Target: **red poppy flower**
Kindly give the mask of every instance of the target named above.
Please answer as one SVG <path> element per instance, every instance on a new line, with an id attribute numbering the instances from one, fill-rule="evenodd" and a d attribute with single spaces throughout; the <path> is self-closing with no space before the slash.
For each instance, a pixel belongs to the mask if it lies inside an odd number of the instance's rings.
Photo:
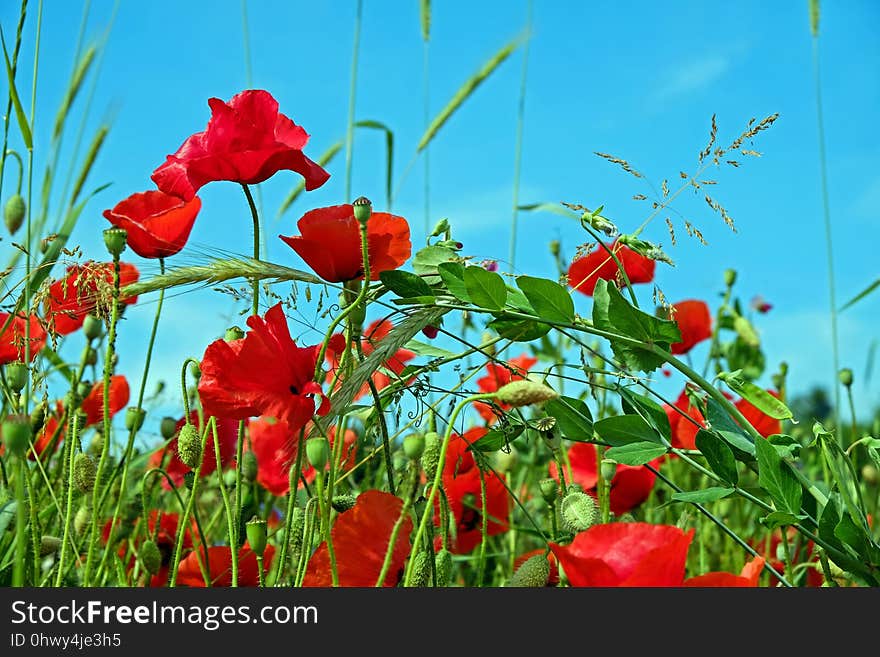
<path id="1" fill-rule="evenodd" d="M 695 438 L 701 426 L 705 429 L 705 422 L 702 412 L 695 406 L 691 402 L 685 391 L 681 392 L 673 407 L 664 404 L 663 408 L 666 412 L 670 423 L 673 447 L 684 449 L 696 449 Z"/>
<path id="2" fill-rule="evenodd" d="M 76 265 L 68 267 L 64 278 L 51 284 L 46 302 L 46 314 L 51 330 L 60 335 L 67 335 L 79 329 L 82 325 L 87 314 L 95 312 L 98 305 L 108 305 L 113 284 L 114 268 L 112 263 L 102 263 L 88 262 L 83 265 Z M 139 272 L 134 265 L 127 263 L 120 263 L 120 286 L 124 287 L 138 280 Z M 126 304 L 134 304 L 138 299 L 134 296 L 119 299 Z"/>
<path id="3" fill-rule="evenodd" d="M 503 386 L 513 381 L 524 379 L 531 368 L 537 363 L 537 359 L 523 354 L 509 360 L 506 365 L 501 363 L 488 363 L 486 367 L 489 374 L 476 380 L 480 391 L 486 393 L 495 392 Z M 475 402 L 474 407 L 488 424 L 493 424 L 499 417 L 493 406 L 483 402 Z M 496 401 L 496 406 L 505 410 L 510 409 L 509 405 Z"/>
<path id="4" fill-rule="evenodd" d="M 680 586 L 684 579 L 688 549 L 695 531 L 684 532 L 676 527 L 643 523 L 612 523 L 595 525 L 578 534 L 570 545 L 563 546 L 551 543 L 550 547 L 558 559 L 571 585 L 578 587 L 594 586 L 605 587 L 667 587 Z"/>
<path id="5" fill-rule="evenodd" d="M 783 560 L 778 558 L 780 545 L 782 541 L 781 528 L 775 528 L 770 536 L 758 541 L 750 540 L 748 541 L 756 551 L 764 556 L 769 564 L 780 573 L 785 572 L 785 564 Z M 803 562 L 809 562 L 816 565 L 820 559 L 814 549 L 814 544 L 811 540 L 792 550 L 792 563 L 797 564 Z M 824 581 L 824 577 L 818 568 L 811 567 L 806 569 L 806 584 L 811 587 L 820 587 Z M 787 531 L 790 545 L 796 545 L 797 528 L 789 527 Z M 776 577 L 771 575 L 769 585 L 774 587 L 778 581 Z"/>
<path id="6" fill-rule="evenodd" d="M 228 342 L 220 338 L 209 345 L 201 362 L 201 377 L 198 388 L 203 408 L 208 415 L 238 419 L 266 415 L 287 422 L 293 432 L 299 431 L 315 414 L 324 415 L 329 411 L 329 402 L 313 379 L 318 352 L 318 346 L 298 347 L 291 338 L 280 302 L 267 311 L 264 317 L 249 317 L 247 322 L 250 329 L 244 338 Z M 314 395 L 323 398 L 316 412 Z"/>
<path id="7" fill-rule="evenodd" d="M 301 234 L 289 237 L 280 236 L 321 278 L 329 282 L 341 282 L 363 278 L 364 273 L 359 224 L 355 218 L 352 205 L 346 204 L 311 210 L 296 222 Z M 367 222 L 368 251 L 371 280 L 378 280 L 381 272 L 398 268 L 409 259 L 411 253 L 410 230 L 407 222 L 403 217 L 374 211 Z"/>
<path id="8" fill-rule="evenodd" d="M 580 292 L 592 297 L 596 283 L 600 279 L 616 282 L 619 272 L 616 264 L 604 248 L 600 245 L 586 256 L 576 259 L 571 263 L 568 274 L 569 285 Z M 637 253 L 626 246 L 615 242 L 607 246 L 612 249 L 621 264 L 629 279 L 631 284 L 652 282 L 656 264 L 654 260 L 645 257 Z"/>
<path id="9" fill-rule="evenodd" d="M 174 438 L 167 445 L 155 451 L 151 456 L 149 462 L 150 467 L 163 467 L 174 482 L 175 486 L 179 487 L 183 485 L 185 473 L 192 471 L 190 467 L 184 464 L 179 457 L 177 447 L 178 433 L 185 423 L 185 418 L 181 418 L 176 425 Z M 217 418 L 217 435 L 220 448 L 220 461 L 223 469 L 231 467 L 235 460 L 238 432 L 238 424 L 237 420 L 226 418 Z M 211 474 L 216 470 L 217 464 L 213 433 L 208 435 L 202 461 L 201 476 L 205 477 Z M 191 410 L 190 421 L 198 430 L 200 437 L 205 427 L 200 423 L 198 410 Z M 162 477 L 162 484 L 164 488 L 171 489 L 166 480 Z M 165 462 L 165 455 L 170 453 L 170 458 Z"/>
<path id="10" fill-rule="evenodd" d="M 265 90 L 246 90 L 236 95 L 227 103 L 212 97 L 208 102 L 212 115 L 205 131 L 192 135 L 154 171 L 151 177 L 161 191 L 190 201 L 204 184 L 215 181 L 230 181 L 245 184 L 255 184 L 266 180 L 280 170 L 292 170 L 303 176 L 306 190 L 311 190 L 321 186 L 330 177 L 326 171 L 302 153 L 310 137 L 305 130 L 279 111 L 278 102 Z"/>
<path id="11" fill-rule="evenodd" d="M 744 565 L 740 575 L 736 575 L 726 572 L 711 572 L 703 575 L 690 578 L 684 581 L 683 586 L 688 587 L 756 587 L 766 560 L 762 557 L 755 557 Z"/>
<path id="12" fill-rule="evenodd" d="M 654 486 L 656 476 L 644 466 L 630 466 L 618 463 L 615 475 L 611 482 L 610 499 L 610 509 L 614 514 L 619 515 L 631 510 L 646 500 Z M 587 491 L 594 493 L 598 482 L 597 456 L 595 445 L 578 442 L 570 447 L 568 453 L 573 480 Z M 554 461 L 549 464 L 550 476 L 558 480 L 558 469 Z M 650 462 L 655 467 L 660 463 L 660 459 Z"/>
<path id="13" fill-rule="evenodd" d="M 138 255 L 145 258 L 164 258 L 178 253 L 185 245 L 201 207 L 201 200 L 195 196 L 189 201 L 155 190 L 134 194 L 117 204 L 113 209 L 104 211 L 103 215 L 112 224 L 127 231 L 127 244 Z"/>
<path id="14" fill-rule="evenodd" d="M 33 360 L 46 343 L 46 332 L 43 328 L 38 317 L 32 315 L 26 320 L 23 314 L 18 315 L 11 319 L 9 313 L 0 313 L 0 362 L 0 366 L 17 361 L 25 361 L 25 344 L 27 340 L 28 323 L 30 334 L 30 359 Z"/>
<path id="15" fill-rule="evenodd" d="M 249 422 L 250 442 L 251 448 L 257 460 L 258 467 L 257 481 L 272 494 L 278 496 L 286 495 L 289 490 L 290 469 L 294 466 L 298 449 L 298 432 L 291 431 L 287 423 L 270 418 L 260 418 Z M 347 428 L 344 439 L 341 473 L 355 464 L 357 435 L 353 430 Z M 309 484 L 315 477 L 315 469 L 304 460 L 302 466 L 302 475 Z M 332 448 L 335 439 L 336 427 L 332 426 L 327 434 Z M 310 434 L 307 427 L 306 435 Z"/>
<path id="16" fill-rule="evenodd" d="M 207 548 L 210 584 L 213 587 L 232 587 L 232 561 L 231 548 L 227 546 L 215 546 Z M 198 560 L 200 555 L 204 559 L 204 551 L 197 552 L 193 551 L 179 563 L 177 584 L 182 586 L 197 587 L 206 587 L 205 581 Z M 258 565 L 255 553 L 247 545 L 239 549 L 238 556 L 238 587 L 259 587 Z M 263 570 L 264 574 L 270 569 L 275 550 L 274 546 L 267 544 L 263 557 Z"/>
<path id="17" fill-rule="evenodd" d="M 678 355 L 687 353 L 697 344 L 711 337 L 712 333 L 712 320 L 709 308 L 705 302 L 698 300 L 686 300 L 673 305 L 675 311 L 672 317 L 677 324 L 682 336 L 682 341 L 671 344 L 671 353 Z"/>
<path id="18" fill-rule="evenodd" d="M 80 408 L 86 415 L 85 426 L 89 426 L 103 421 L 104 388 L 103 380 L 94 383 L 89 393 L 82 401 Z M 109 409 L 111 418 L 126 406 L 130 397 L 130 388 L 125 376 L 115 375 L 110 378 L 109 395 Z"/>
<path id="19" fill-rule="evenodd" d="M 339 585 L 343 587 L 374 587 L 382 568 L 393 528 L 401 514 L 403 503 L 401 499 L 388 493 L 376 490 L 369 490 L 359 495 L 353 508 L 337 517 L 331 532 L 336 559 Z M 385 587 L 397 586 L 402 576 L 407 557 L 410 551 L 409 537 L 412 531 L 412 521 L 407 516 L 400 530 L 393 550 L 391 563 L 384 582 Z M 308 587 L 330 587 L 332 583 L 329 555 L 326 542 L 321 544 L 309 562 L 303 586 Z"/>
<path id="20" fill-rule="evenodd" d="M 775 434 L 781 433 L 781 422 L 765 414 L 749 402 L 744 399 L 740 399 L 735 404 L 736 407 L 756 430 L 765 438 Z M 779 393 L 772 390 L 767 390 L 768 393 L 779 399 Z"/>
<path id="21" fill-rule="evenodd" d="M 453 435 L 447 453 L 443 473 L 443 484 L 449 503 L 450 513 L 455 522 L 455 534 L 449 548 L 451 552 L 459 554 L 469 553 L 481 542 L 482 504 L 480 472 L 468 447 L 486 434 L 487 430 L 482 427 L 475 427 L 466 432 L 463 436 Z M 495 535 L 507 531 L 511 501 L 503 481 L 491 470 L 483 474 L 486 484 L 487 499 L 486 503 L 488 515 L 487 530 L 488 535 Z M 439 522 L 439 511 L 436 516 Z"/>

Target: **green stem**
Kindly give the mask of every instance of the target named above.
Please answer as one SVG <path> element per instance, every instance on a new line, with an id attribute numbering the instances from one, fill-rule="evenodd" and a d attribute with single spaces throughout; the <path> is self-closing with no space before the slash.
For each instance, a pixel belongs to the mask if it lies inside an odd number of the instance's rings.
<path id="1" fill-rule="evenodd" d="M 279 556 L 275 569 L 274 585 L 278 587 L 285 567 L 293 526 L 293 518 L 299 482 L 302 473 L 305 427 L 299 433 L 295 464 L 289 475 L 289 486 L 285 526 L 284 539 L 281 545 Z"/>
<path id="2" fill-rule="evenodd" d="M 520 92 L 517 107 L 517 119 L 515 149 L 511 228 L 509 255 L 510 273 L 515 272 L 520 186 L 523 143 L 523 137 L 529 51 L 531 40 L 530 36 L 532 24 L 533 2 L 528 0 L 527 9 L 526 31 L 529 36 L 525 41 L 523 48 L 523 56 L 520 85 Z"/>
<path id="3" fill-rule="evenodd" d="M 479 467 L 480 490 L 481 500 L 481 538 L 478 563 L 476 587 L 482 587 L 485 576 L 486 558 L 486 553 L 488 538 L 488 512 L 487 495 L 488 497 L 484 468 Z"/>
<path id="4" fill-rule="evenodd" d="M 253 258 L 256 262 L 260 260 L 260 224 L 258 211 L 248 185 L 242 183 L 241 185 L 246 197 L 251 214 L 253 225 Z M 259 313 L 259 288 L 260 278 L 254 277 L 252 284 L 253 303 L 252 314 L 256 317 Z"/>
<path id="5" fill-rule="evenodd" d="M 345 202 L 351 202 L 353 150 L 355 115 L 355 107 L 357 80 L 359 48 L 363 4 L 362 0 L 358 0 L 357 4 L 354 31 L 348 113 L 346 133 L 345 187 L 344 196 Z"/>
<path id="6" fill-rule="evenodd" d="M 383 587 L 391 564 L 395 547 L 398 541 L 398 536 L 412 506 L 414 494 L 416 490 L 416 486 L 410 486 L 410 493 L 406 495 L 400 514 L 393 527 L 386 550 L 381 569 L 376 582 L 375 587 Z M 414 479 L 419 473 L 419 467 L 417 462 L 413 462 L 411 465 L 410 473 Z"/>
<path id="7" fill-rule="evenodd" d="M 389 490 L 392 495 L 396 495 L 394 480 L 394 475 L 389 436 L 381 400 L 380 396 L 372 377 L 372 375 L 366 379 L 375 405 L 383 446 L 383 451 Z M 355 344 L 359 358 L 362 362 L 364 358 L 362 346 L 360 340 L 356 340 Z"/>
<path id="8" fill-rule="evenodd" d="M 27 476 L 26 457 L 23 452 L 15 456 L 17 464 L 15 497 L 17 501 L 16 514 L 15 561 L 14 559 L 12 587 L 25 587 L 25 569 L 27 558 L 27 503 L 25 487 L 25 480 Z"/>
<path id="9" fill-rule="evenodd" d="M 75 445 L 77 444 L 79 435 L 78 414 L 73 411 L 70 418 L 70 429 L 68 433 L 67 450 L 69 455 L 68 462 L 67 497 L 64 518 L 64 526 L 62 542 L 58 565 L 58 571 L 56 576 L 55 587 L 60 587 L 63 581 L 68 542 L 70 538 L 70 530 L 72 523 L 74 491 L 73 471 L 76 454 Z M 108 545 L 112 544 L 108 540 Z"/>
<path id="10" fill-rule="evenodd" d="M 216 426 L 216 418 L 212 417 L 209 421 L 213 435 L 216 462 L 218 466 L 216 470 L 218 477 L 218 484 L 221 494 L 226 512 L 227 520 L 227 531 L 229 539 L 231 561 L 232 587 L 238 587 L 238 582 L 239 564 L 237 547 L 235 545 L 235 528 L 238 518 L 234 516 L 229 497 L 223 478 L 220 455 L 221 454 L 218 434 Z"/>
<path id="11" fill-rule="evenodd" d="M 339 583 L 337 566 L 335 552 L 333 545 L 332 534 L 330 523 L 330 512 L 332 508 L 328 500 L 324 499 L 325 491 L 323 470 L 316 469 L 316 476 L 317 496 L 321 521 L 322 532 L 327 546 L 331 572 L 331 581 L 333 587 L 338 587 Z"/>

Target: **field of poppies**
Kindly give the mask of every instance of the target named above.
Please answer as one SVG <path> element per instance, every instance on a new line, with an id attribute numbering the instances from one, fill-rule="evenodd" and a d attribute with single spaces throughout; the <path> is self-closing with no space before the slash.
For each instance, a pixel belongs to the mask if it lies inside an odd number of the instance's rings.
<path id="1" fill-rule="evenodd" d="M 715 197 L 712 171 L 748 164 L 777 114 L 750 120 L 730 140 L 721 140 L 714 116 L 690 169 L 660 183 L 639 225 L 620 225 L 599 206 L 562 203 L 549 208 L 579 225 L 582 246 L 569 255 L 548 244 L 557 272 L 546 278 L 508 270 L 503 261 L 474 257 L 456 237 L 455 218 L 441 219 L 427 231 L 391 211 L 388 200 L 349 195 L 324 208 L 309 204 L 309 192 L 350 171 L 309 147 L 310 131 L 266 89 L 245 89 L 229 98 L 208 98 L 204 120 L 176 143 L 157 144 L 151 188 L 122 198 L 88 186 L 88 173 L 108 134 L 101 129 L 75 166 L 60 217 L 39 212 L 54 170 L 34 172 L 33 112 L 27 109 L 26 81 L 16 74 L 24 24 L 34 8 L 23 1 L 18 26 L 2 25 L 8 97 L 0 178 L 10 264 L 3 274 L 0 487 L 0 586 L 305 587 L 856 587 L 880 585 L 880 547 L 877 525 L 880 442 L 851 410 L 852 371 L 842 368 L 834 385 L 845 402 L 822 412 L 789 399 L 787 368 L 762 349 L 760 323 L 770 304 L 742 299 L 734 269 L 726 270 L 712 299 L 667 299 L 654 280 L 677 236 L 704 240 L 697 226 L 665 218 L 681 193 L 697 191 L 721 222 L 733 221 Z M 175 364 L 180 377 L 168 383 L 176 410 L 166 417 L 150 400 L 150 369 L 166 296 L 188 287 L 238 285 L 229 303 L 246 310 L 222 335 L 200 335 L 202 352 Z M 195 225 L 218 210 L 200 198 L 203 188 L 236 185 L 248 224 L 239 226 L 243 251 L 176 265 Z M 286 202 L 300 218 L 279 236 L 272 234 L 256 197 L 260 184 L 278 176 L 298 185 Z M 425 129 L 426 144 L 521 42 L 515 42 L 486 63 Z M 126 312 L 146 304 L 155 318 L 139 354 L 120 354 Z M 69 239 L 78 221 L 104 214 L 104 252 L 84 252 Z M 57 140 L 91 63 L 87 52 L 77 66 L 54 129 Z M 299 339 L 290 318 L 312 315 L 322 340 Z M 141 363 L 144 375 L 133 380 L 117 371 L 121 356 Z M 624 176 L 643 176 L 627 160 L 599 153 Z M 264 256 L 266 239 L 282 244 L 271 261 Z M 678 395 L 664 395 L 657 383 L 675 381 Z"/>

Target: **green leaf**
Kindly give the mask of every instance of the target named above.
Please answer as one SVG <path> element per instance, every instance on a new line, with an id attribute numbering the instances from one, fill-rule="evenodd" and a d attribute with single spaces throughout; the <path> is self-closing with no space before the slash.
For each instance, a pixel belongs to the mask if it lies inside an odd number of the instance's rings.
<path id="1" fill-rule="evenodd" d="M 392 303 L 399 305 L 432 305 L 436 299 L 433 295 L 428 296 L 421 296 L 392 299 Z"/>
<path id="2" fill-rule="evenodd" d="M 706 459 L 710 469 L 724 481 L 735 486 L 738 482 L 738 475 L 734 453 L 724 440 L 712 432 L 700 429 L 695 438 L 696 446 Z"/>
<path id="3" fill-rule="evenodd" d="M 627 444 L 639 442 L 651 442 L 657 444 L 662 444 L 661 436 L 643 419 L 637 415 L 622 415 L 602 419 L 594 423 L 593 428 L 602 441 L 612 446 L 621 446 Z"/>
<path id="4" fill-rule="evenodd" d="M 465 268 L 460 262 L 442 262 L 437 267 L 438 272 L 449 293 L 458 299 L 466 303 L 471 301 L 464 283 L 464 272 Z"/>
<path id="5" fill-rule="evenodd" d="M 880 471 L 880 453 L 875 447 L 869 446 L 866 450 L 875 467 Z"/>
<path id="6" fill-rule="evenodd" d="M 437 275 L 439 264 L 457 260 L 459 256 L 453 249 L 447 247 L 437 246 L 428 246 L 418 251 L 413 258 L 413 268 L 416 274 L 421 275 Z M 427 280 L 428 284 L 433 284 L 435 280 Z"/>
<path id="7" fill-rule="evenodd" d="M 738 460 L 746 460 L 746 456 L 754 458 L 755 454 L 754 443 L 749 435 L 738 425 L 734 421 L 717 401 L 710 397 L 706 401 L 706 419 L 712 429 L 718 433 L 726 442 L 734 448 L 734 454 Z"/>
<path id="8" fill-rule="evenodd" d="M 524 276 L 519 276 L 516 280 L 517 285 L 528 300 L 537 315 L 543 319 L 563 323 L 570 323 L 574 320 L 575 312 L 573 299 L 566 289 L 557 283 L 547 279 Z"/>
<path id="9" fill-rule="evenodd" d="M 556 426 L 561 432 L 564 437 L 572 441 L 587 442 L 591 440 L 593 435 L 593 420 L 588 405 L 582 400 L 565 396 L 560 396 L 545 403 L 544 410 L 548 416 L 556 418 Z"/>
<path id="10" fill-rule="evenodd" d="M 402 298 L 419 297 L 433 297 L 434 293 L 430 286 L 419 276 L 411 272 L 400 270 L 388 270 L 380 272 L 380 280 L 389 290 Z"/>
<path id="11" fill-rule="evenodd" d="M 759 470 L 759 484 L 772 498 L 778 510 L 798 515 L 801 507 L 802 495 L 802 488 L 800 483 L 780 456 L 775 447 L 765 440 L 755 442 L 756 453 Z"/>
<path id="12" fill-rule="evenodd" d="M 503 278 L 496 273 L 488 271 L 479 266 L 470 266 L 465 269 L 463 280 L 469 297 L 474 305 L 493 310 L 500 310 L 504 307 L 507 297 L 507 289 Z"/>
<path id="13" fill-rule="evenodd" d="M 765 517 L 758 519 L 761 524 L 773 530 L 778 527 L 789 526 L 796 524 L 807 518 L 807 515 L 796 514 L 780 511 L 773 511 Z"/>
<path id="14" fill-rule="evenodd" d="M 2 539 L 4 533 L 12 521 L 16 518 L 17 508 L 17 504 L 16 500 L 9 500 L 0 507 L 0 539 Z"/>
<path id="15" fill-rule="evenodd" d="M 639 466 L 649 462 L 667 453 L 667 448 L 663 446 L 659 446 L 653 442 L 636 442 L 617 447 L 613 447 L 607 450 L 605 454 L 606 458 L 612 459 L 622 464 L 632 466 Z"/>
<path id="16" fill-rule="evenodd" d="M 785 458 L 794 459 L 798 457 L 802 446 L 799 442 L 792 437 L 784 434 L 774 434 L 766 438 L 777 450 L 781 457 Z"/>
<path id="17" fill-rule="evenodd" d="M 457 354 L 442 348 L 416 340 L 411 340 L 404 345 L 404 348 L 415 353 L 420 356 L 431 358 L 455 358 Z"/>
<path id="18" fill-rule="evenodd" d="M 669 418 L 663 408 L 651 398 L 638 394 L 627 388 L 621 387 L 617 389 L 620 394 L 623 409 L 626 414 L 636 414 L 640 416 L 653 428 L 667 440 L 671 442 L 671 429 Z"/>
<path id="19" fill-rule="evenodd" d="M 860 558 L 869 561 L 870 559 L 870 541 L 864 530 L 855 524 L 848 514 L 843 514 L 834 530 L 834 534 L 841 541 L 853 549 Z"/>
<path id="20" fill-rule="evenodd" d="M 544 337 L 550 330 L 551 326 L 532 320 L 526 320 L 517 318 L 513 319 L 506 319 L 503 314 L 502 316 L 488 323 L 487 328 L 493 329 L 503 338 L 517 342 L 529 342 Z"/>
<path id="21" fill-rule="evenodd" d="M 726 373 L 722 373 L 717 377 L 723 381 L 734 391 L 766 415 L 778 420 L 793 419 L 792 411 L 779 399 L 772 395 L 763 388 L 749 381 L 745 381 L 736 376 Z"/>
<path id="22" fill-rule="evenodd" d="M 2 46 L 4 56 L 9 88 L 8 92 L 11 101 L 15 110 L 17 120 L 24 144 L 28 150 L 33 150 L 33 144 L 32 135 L 26 114 L 23 107 L 15 85 L 15 78 L 3 35 L 1 28 L 0 30 L 0 42 Z"/>
<path id="23" fill-rule="evenodd" d="M 693 503 L 706 503 L 719 500 L 728 496 L 734 492 L 734 488 L 714 487 L 710 487 L 701 490 L 685 492 L 676 492 L 671 495 L 672 499 L 677 501 Z"/>
<path id="24" fill-rule="evenodd" d="M 521 424 L 507 425 L 501 428 L 494 428 L 490 430 L 482 437 L 470 445 L 468 449 L 473 451 L 486 452 L 492 452 L 501 449 L 504 445 L 509 443 L 516 439 L 527 428 Z"/>
<path id="25" fill-rule="evenodd" d="M 517 311 L 532 315 L 536 315 L 537 313 L 525 295 L 518 289 L 507 286 L 507 305 Z"/>

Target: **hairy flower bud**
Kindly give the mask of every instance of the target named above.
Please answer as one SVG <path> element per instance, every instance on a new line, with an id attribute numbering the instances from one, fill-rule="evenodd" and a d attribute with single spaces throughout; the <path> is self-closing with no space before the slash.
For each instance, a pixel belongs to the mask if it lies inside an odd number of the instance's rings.
<path id="1" fill-rule="evenodd" d="M 139 559 L 144 569 L 151 575 L 156 575 L 161 568 L 162 562 L 162 555 L 156 543 L 152 540 L 148 538 L 142 545 L 139 551 Z"/>
<path id="2" fill-rule="evenodd" d="M 447 549 L 441 549 L 436 555 L 435 559 L 436 577 L 436 583 L 437 587 L 449 587 L 452 581 L 453 567 L 452 555 Z"/>
<path id="3" fill-rule="evenodd" d="M 416 461 L 420 459 L 425 450 L 425 438 L 423 434 L 419 433 L 411 433 L 404 438 L 403 443 L 403 450 L 405 455 L 411 460 Z"/>
<path id="4" fill-rule="evenodd" d="M 442 445 L 442 440 L 438 433 L 433 431 L 425 432 L 425 448 L 422 457 L 422 465 L 429 480 L 434 478 L 439 462 L 440 453 Z"/>
<path id="5" fill-rule="evenodd" d="M 14 415 L 6 418 L 2 425 L 2 438 L 7 450 L 14 454 L 23 455 L 28 446 L 31 434 L 30 417 L 22 415 Z"/>
<path id="6" fill-rule="evenodd" d="M 165 440 L 170 440 L 174 435 L 176 431 L 176 426 L 177 422 L 174 418 L 166 416 L 160 421 L 160 433 Z"/>
<path id="7" fill-rule="evenodd" d="M 77 511 L 74 518 L 74 530 L 78 536 L 82 536 L 87 529 L 90 523 L 92 515 L 90 507 L 85 503 L 82 504 Z"/>
<path id="8" fill-rule="evenodd" d="M 543 587 L 547 584 L 550 574 L 550 565 L 549 561 L 545 555 L 541 554 L 532 557 L 523 562 L 506 584 L 507 587 Z"/>
<path id="9" fill-rule="evenodd" d="M 72 476 L 76 489 L 81 492 L 86 493 L 94 489 L 96 477 L 97 469 L 94 459 L 89 455 L 85 453 L 79 453 L 75 458 L 73 468 L 73 474 Z"/>
<path id="10" fill-rule="evenodd" d="M 330 456 L 330 449 L 328 440 L 322 436 L 317 436 L 306 441 L 306 455 L 310 464 L 317 470 L 323 471 L 329 460 Z"/>
<path id="11" fill-rule="evenodd" d="M 588 529 L 596 522 L 597 516 L 597 509 L 595 501 L 590 495 L 579 491 L 574 491 L 567 494 L 563 499 L 561 507 L 561 515 L 564 527 L 569 531 L 575 534 Z"/>
<path id="12" fill-rule="evenodd" d="M 6 226 L 12 236 L 20 229 L 24 221 L 26 214 L 26 206 L 25 201 L 21 194 L 15 194 L 9 198 L 4 208 L 4 218 Z"/>
<path id="13" fill-rule="evenodd" d="M 510 382 L 499 389 L 496 394 L 496 399 L 513 407 L 520 407 L 545 402 L 551 399 L 558 397 L 558 393 L 546 385 L 527 379 L 523 379 Z"/>
<path id="14" fill-rule="evenodd" d="M 853 371 L 849 368 L 844 368 L 840 370 L 838 377 L 841 384 L 847 388 L 851 386 L 853 382 Z"/>
<path id="15" fill-rule="evenodd" d="M 195 468 L 199 464 L 201 457 L 201 442 L 198 430 L 194 425 L 187 423 L 181 429 L 178 436 L 178 455 L 182 462 L 191 468 Z"/>
<path id="16" fill-rule="evenodd" d="M 258 470 L 259 470 L 257 458 L 253 452 L 245 452 L 242 457 L 242 463 L 241 468 L 242 476 L 244 480 L 251 483 L 257 481 Z"/>
<path id="17" fill-rule="evenodd" d="M 542 496 L 546 503 L 549 505 L 555 504 L 558 494 L 559 487 L 557 481 L 551 478 L 544 478 L 539 483 L 539 487 Z"/>
<path id="18" fill-rule="evenodd" d="M 416 555 L 413 566 L 413 577 L 411 586 L 416 587 L 425 587 L 429 586 L 431 578 L 431 560 L 433 556 L 430 552 L 423 550 Z"/>
<path id="19" fill-rule="evenodd" d="M 733 287 L 737 279 L 737 271 L 733 269 L 726 269 L 724 272 L 724 283 L 728 288 Z"/>
<path id="20" fill-rule="evenodd" d="M 340 494 L 333 497 L 331 501 L 331 507 L 339 513 L 343 513 L 353 508 L 356 502 L 356 496 L 352 494 Z"/>
<path id="21" fill-rule="evenodd" d="M 57 552 L 61 545 L 61 539 L 54 536 L 44 535 L 41 537 L 40 552 L 40 556 L 44 557 Z"/>

